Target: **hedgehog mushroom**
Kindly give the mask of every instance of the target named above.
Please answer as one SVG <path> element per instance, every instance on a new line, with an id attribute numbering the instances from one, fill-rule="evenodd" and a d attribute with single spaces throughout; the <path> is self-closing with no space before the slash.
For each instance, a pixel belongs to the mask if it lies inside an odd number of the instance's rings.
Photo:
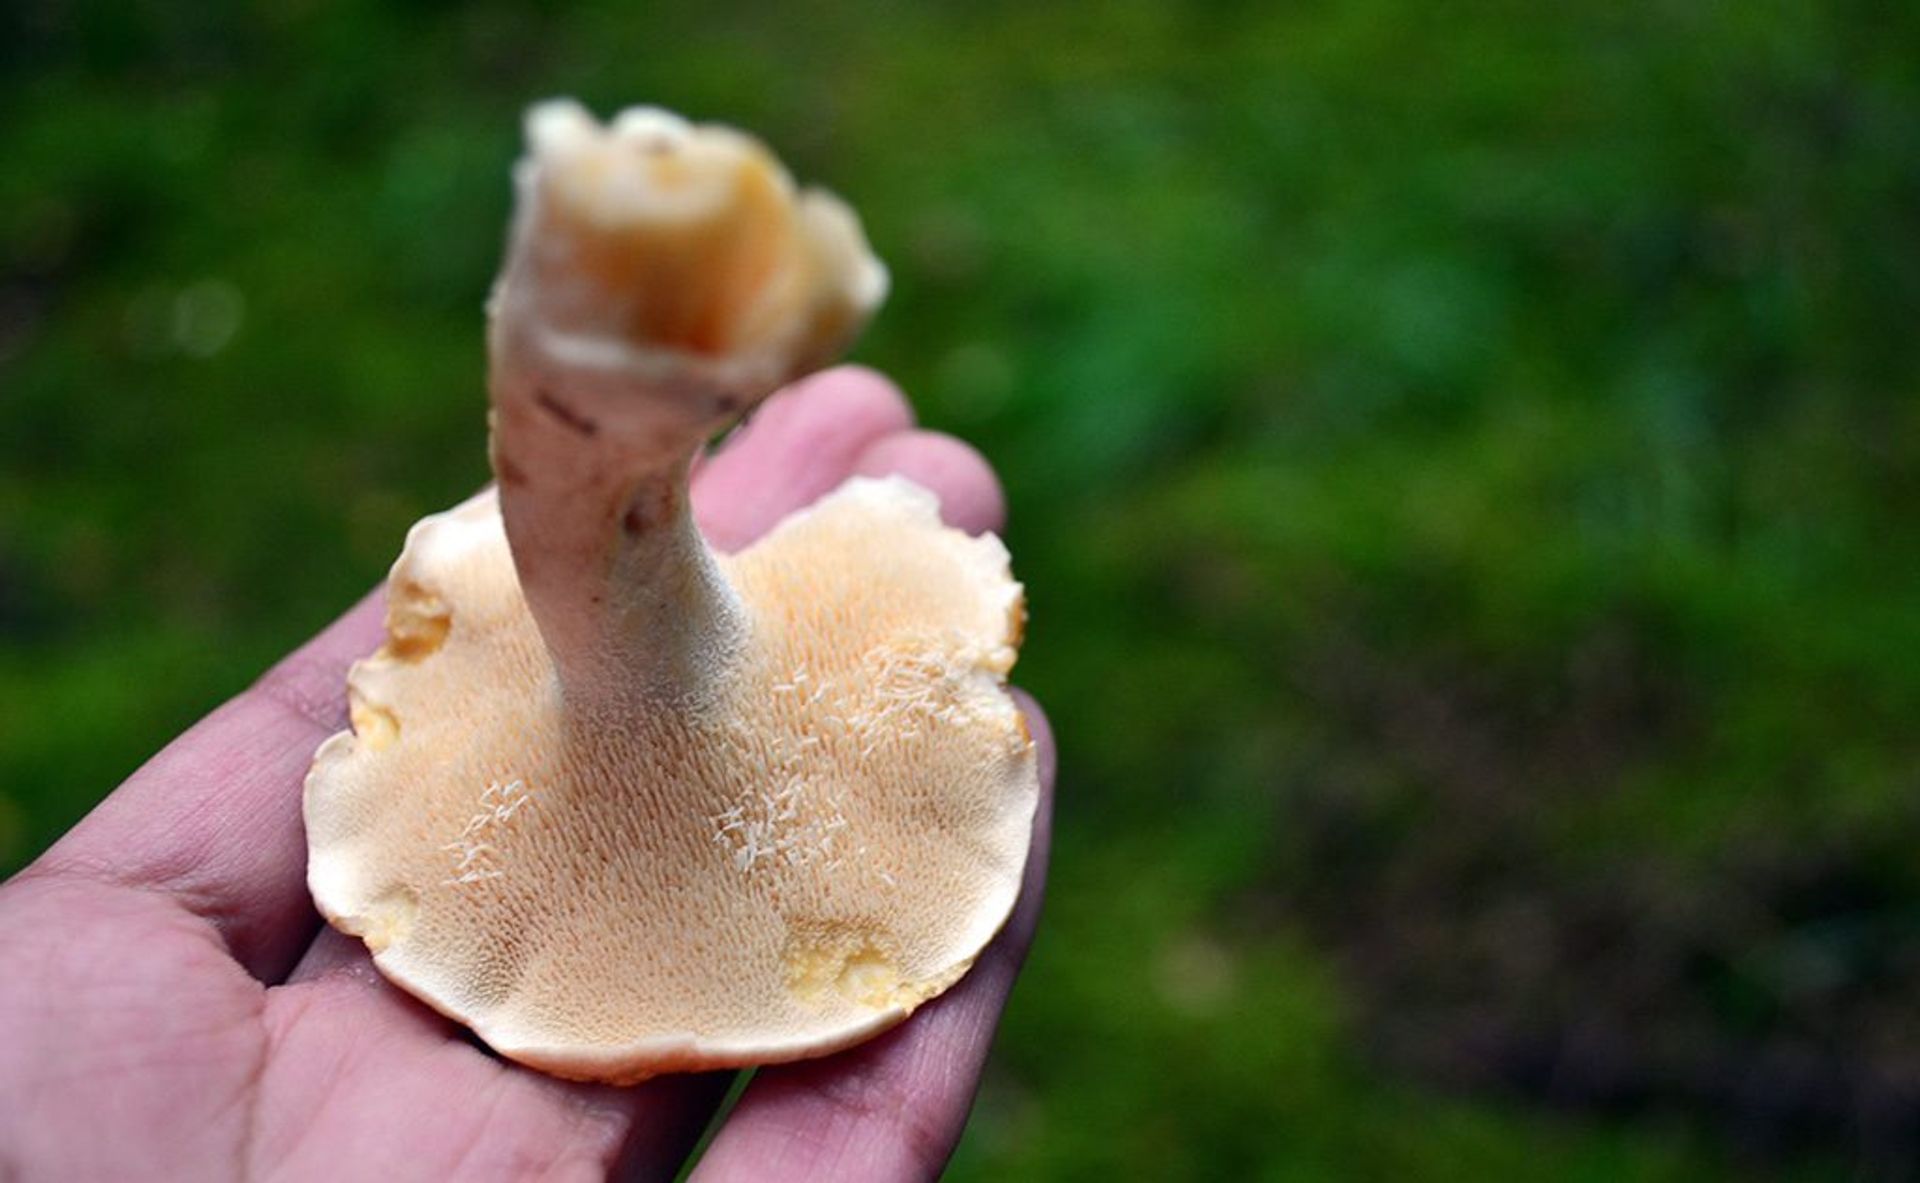
<path id="1" fill-rule="evenodd" d="M 571 102 L 532 110 L 506 264 L 489 306 L 493 490 L 415 525 L 389 577 L 386 643 L 349 674 L 350 728 L 319 748 L 305 790 L 310 889 L 323 915 L 367 944 L 383 974 L 516 1060 L 562 1076 L 627 1083 L 663 1072 L 777 1062 L 826 1053 L 883 1031 L 956 981 L 1008 916 L 1024 864 L 1038 788 L 1032 745 L 1006 685 L 1025 611 L 1002 543 L 943 527 L 932 495 L 902 479 L 854 479 L 737 555 L 715 554 L 693 524 L 687 499 L 690 462 L 708 438 L 781 384 L 832 359 L 881 301 L 887 281 L 850 210 L 825 192 L 801 191 L 757 140 L 650 109 L 628 110 L 604 128 Z"/>

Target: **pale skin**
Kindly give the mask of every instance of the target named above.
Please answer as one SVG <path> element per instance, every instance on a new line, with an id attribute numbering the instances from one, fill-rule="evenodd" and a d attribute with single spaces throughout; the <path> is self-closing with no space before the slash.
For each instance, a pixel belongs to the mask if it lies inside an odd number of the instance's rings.
<path id="1" fill-rule="evenodd" d="M 358 942 L 323 927 L 307 894 L 299 790 L 315 745 L 345 724 L 344 672 L 381 640 L 381 606 L 377 592 L 153 758 L 43 857 L 0 887 L 0 1179 L 666 1179 L 678 1170 L 726 1089 L 726 1074 L 663 1078 L 630 1089 L 565 1083 L 499 1060 L 459 1028 L 383 981 Z M 1042 766 L 1042 800 L 1021 897 L 1007 926 L 963 981 L 884 1036 L 833 1057 L 760 1070 L 695 1170 L 695 1180 L 897 1180 L 937 1176 L 959 1138 L 1001 1010 L 1034 931 L 1045 873 L 1053 768 L 1052 740 L 1039 709 L 1023 698 Z M 767 401 L 750 425 L 697 467 L 691 490 L 696 520 L 716 548 L 735 550 L 854 474 L 901 473 L 938 493 L 948 523 L 971 532 L 1001 528 L 1005 511 L 996 478 L 977 453 L 952 437 L 917 429 L 899 391 L 874 372 L 844 367 L 803 381 Z"/>

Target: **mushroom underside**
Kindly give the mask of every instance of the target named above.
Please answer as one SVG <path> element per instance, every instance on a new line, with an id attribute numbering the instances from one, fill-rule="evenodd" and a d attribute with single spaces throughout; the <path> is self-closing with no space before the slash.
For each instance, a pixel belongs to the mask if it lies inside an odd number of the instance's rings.
<path id="1" fill-rule="evenodd" d="M 751 623 L 745 648 L 700 699 L 676 702 L 606 686 L 564 693 L 523 598 L 492 493 L 418 524 L 389 580 L 389 640 L 349 676 L 353 726 L 321 748 L 305 797 L 313 897 L 332 923 L 365 939 L 384 973 L 509 1056 L 562 1075 L 632 1081 L 664 1071 L 773 1062 L 832 1051 L 892 1024 L 960 977 L 1009 914 L 1020 881 L 1038 789 L 1032 746 L 1004 682 L 1018 642 L 1023 602 L 1000 543 L 942 527 L 932 494 L 897 478 L 853 481 L 720 565 Z"/>

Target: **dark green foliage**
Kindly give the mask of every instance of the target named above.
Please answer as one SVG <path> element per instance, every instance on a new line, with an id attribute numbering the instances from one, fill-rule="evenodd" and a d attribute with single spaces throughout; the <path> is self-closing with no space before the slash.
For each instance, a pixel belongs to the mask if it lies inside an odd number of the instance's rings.
<path id="1" fill-rule="evenodd" d="M 1920 8 L 1892 3 L 1251 4 L 642 6 L 129 5 L 29 0 L 0 12 L 0 869 L 20 866 L 154 748 L 379 579 L 408 523 L 484 480 L 480 303 L 498 254 L 521 105 L 563 91 L 605 110 L 639 98 L 751 127 L 862 210 L 897 288 L 860 355 L 901 379 L 929 423 L 968 435 L 1000 464 L 1014 506 L 1010 539 L 1035 617 L 1021 676 L 1051 707 L 1064 762 L 1052 909 L 956 1172 L 963 1178 L 1728 1178 L 1798 1169 L 1904 1174 L 1920 1153 L 1920 375 Z"/>

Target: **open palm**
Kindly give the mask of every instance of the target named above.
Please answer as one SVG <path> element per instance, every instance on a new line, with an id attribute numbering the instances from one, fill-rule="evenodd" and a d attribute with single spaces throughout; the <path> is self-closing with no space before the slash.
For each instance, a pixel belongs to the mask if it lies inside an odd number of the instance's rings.
<path id="1" fill-rule="evenodd" d="M 507 1063 L 378 976 L 361 945 L 321 926 L 307 895 L 299 790 L 315 745 L 345 724 L 345 668 L 380 641 L 381 607 L 377 593 L 155 757 L 40 860 L 0 887 L 0 1178 L 572 1179 L 672 1177 L 712 1115 L 729 1081 L 725 1074 L 663 1078 L 624 1089 L 559 1082 Z M 1053 773 L 1051 741 L 1037 709 L 1024 702 L 1041 754 L 1043 796 L 1027 878 L 1012 920 L 963 982 L 886 1036 L 828 1059 L 761 1070 L 701 1162 L 696 1178 L 862 1179 L 927 1178 L 944 1166 L 969 1109 L 989 1040 L 1038 916 Z M 752 425 L 701 466 L 692 485 L 696 518 L 717 547 L 735 549 L 855 473 L 900 472 L 939 493 L 948 523 L 973 531 L 998 528 L 1003 510 L 993 473 L 964 443 L 913 428 L 904 399 L 879 375 L 848 368 L 820 375 L 769 400 Z"/>

